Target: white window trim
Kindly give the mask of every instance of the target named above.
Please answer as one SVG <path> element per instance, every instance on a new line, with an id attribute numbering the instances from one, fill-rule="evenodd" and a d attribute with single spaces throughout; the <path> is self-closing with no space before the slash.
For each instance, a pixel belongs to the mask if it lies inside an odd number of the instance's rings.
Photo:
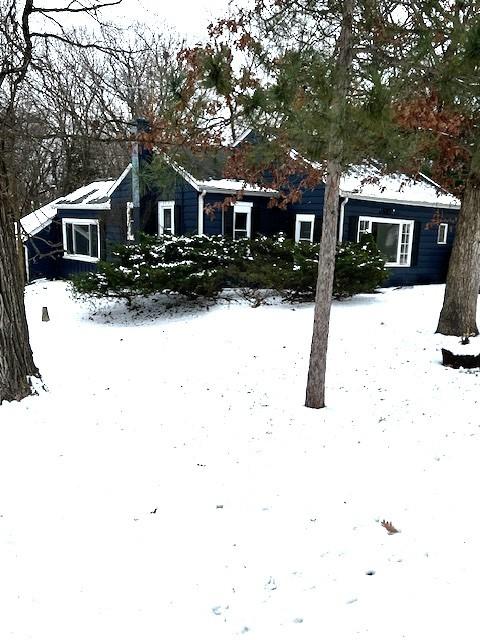
<path id="1" fill-rule="evenodd" d="M 397 262 L 386 262 L 384 266 L 389 267 L 403 268 L 411 266 L 411 258 L 413 246 L 414 220 L 399 219 L 379 217 L 364 216 L 360 216 L 358 220 L 357 241 L 360 241 L 361 234 L 360 231 L 360 223 L 363 221 L 370 222 L 369 226 L 371 230 L 371 223 L 382 223 L 397 224 L 399 227 L 399 240 L 397 250 Z M 400 264 L 401 241 L 402 229 L 403 225 L 409 225 L 409 242 L 407 260 L 405 264 Z"/>
<path id="2" fill-rule="evenodd" d="M 67 254 L 67 240 L 66 225 L 71 224 L 86 225 L 84 224 L 95 225 L 97 228 L 97 241 L 98 251 L 100 255 L 100 228 L 98 219 L 70 218 L 62 218 L 62 227 L 63 245 L 64 253 L 63 258 L 65 259 L 78 261 L 95 263 L 100 261 L 100 257 L 95 257 L 78 254 Z"/>
<path id="3" fill-rule="evenodd" d="M 251 213 L 253 205 L 253 202 L 245 202 L 241 201 L 234 204 L 233 207 L 233 239 L 236 240 L 236 213 L 247 213 L 246 228 L 247 238 L 251 238 Z M 243 229 L 238 229 L 238 231 L 246 231 Z"/>
<path id="4" fill-rule="evenodd" d="M 438 245 L 445 245 L 447 244 L 448 236 L 448 223 L 440 223 L 438 227 L 437 242 Z M 444 235 L 444 239 L 445 240 L 441 241 L 441 233 L 442 229 L 445 229 Z"/>
<path id="5" fill-rule="evenodd" d="M 175 234 L 175 201 L 158 201 L 158 235 L 160 236 L 164 235 L 164 210 L 169 208 L 172 210 L 171 219 L 171 235 L 174 236 Z"/>
<path id="6" fill-rule="evenodd" d="M 127 231 L 126 235 L 127 241 L 133 241 L 135 238 L 133 231 L 133 221 L 134 209 L 133 202 L 127 202 L 126 209 L 126 227 Z"/>
<path id="7" fill-rule="evenodd" d="M 315 214 L 297 214 L 295 224 L 295 242 L 297 243 L 301 242 L 300 237 L 301 222 L 311 222 L 310 243 L 313 243 L 314 228 L 315 220 Z"/>

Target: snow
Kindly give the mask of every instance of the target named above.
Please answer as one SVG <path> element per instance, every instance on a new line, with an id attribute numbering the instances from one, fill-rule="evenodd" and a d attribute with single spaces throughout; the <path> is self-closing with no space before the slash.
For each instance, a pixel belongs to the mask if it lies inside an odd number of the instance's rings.
<path id="1" fill-rule="evenodd" d="M 57 201 L 57 205 L 81 205 L 83 206 L 96 203 L 95 201 L 107 199 L 110 194 L 112 187 L 119 181 L 115 180 L 98 180 L 81 187 Z"/>
<path id="2" fill-rule="evenodd" d="M 480 464 L 479 370 L 452 370 L 440 366 L 440 349 L 446 338 L 433 334 L 443 296 L 443 286 L 391 289 L 333 305 L 326 409 L 318 411 L 303 408 L 313 305 L 267 305 L 255 309 L 236 301 L 209 308 L 170 308 L 149 301 L 131 316 L 120 303 L 108 302 L 103 312 L 68 297 L 66 282 L 39 282 L 27 287 L 26 299 L 33 349 L 49 392 L 0 407 L 0 637 L 15 640 L 84 640 L 88 638 L 158 640 L 251 638 L 255 639 L 410 640 L 476 638 L 480 531 L 477 510 Z M 401 532 L 390 536 L 380 522 L 388 520 Z M 41 308 L 47 304 L 51 322 L 41 323 Z"/>
<path id="3" fill-rule="evenodd" d="M 80 205 L 84 207 L 92 204 L 92 201 L 103 200 L 107 199 L 113 189 L 111 188 L 118 184 L 118 180 L 108 180 L 106 181 L 96 181 L 81 187 L 66 196 L 60 197 L 38 209 L 23 217 L 20 221 L 22 232 L 27 236 L 31 236 L 37 234 L 43 229 L 50 224 L 57 212 L 57 208 L 72 208 L 72 202 L 74 207 Z M 100 205 L 104 208 L 109 208 L 109 202 Z"/>
<path id="4" fill-rule="evenodd" d="M 250 184 L 240 180 L 226 179 L 210 179 L 198 182 L 198 190 L 206 190 L 209 192 L 228 192 L 228 193 L 241 191 L 247 194 L 265 195 L 270 197 L 278 194 L 278 191 L 265 188 L 258 185 Z"/>
<path id="5" fill-rule="evenodd" d="M 44 228 L 49 225 L 56 214 L 56 202 L 62 198 L 58 198 L 51 202 L 23 217 L 20 222 L 21 228 L 24 235 L 34 235 L 40 232 Z"/>
<path id="6" fill-rule="evenodd" d="M 457 198 L 441 189 L 426 178 L 416 180 L 400 173 L 383 175 L 380 170 L 372 165 L 359 165 L 350 168 L 342 177 L 340 183 L 341 195 L 350 197 L 370 199 L 387 202 L 395 202 L 409 204 L 429 205 L 452 208 L 460 208 L 460 202 Z"/>

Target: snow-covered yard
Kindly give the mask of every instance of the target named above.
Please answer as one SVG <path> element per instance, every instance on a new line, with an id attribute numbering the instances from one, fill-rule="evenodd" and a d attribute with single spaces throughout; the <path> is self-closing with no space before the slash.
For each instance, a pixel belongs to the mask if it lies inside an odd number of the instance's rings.
<path id="1" fill-rule="evenodd" d="M 478 371 L 455 371 L 441 367 L 439 346 L 447 341 L 433 334 L 444 292 L 441 285 L 389 291 L 334 304 L 329 357 L 327 409 L 318 412 L 303 407 L 313 307 L 272 305 L 253 309 L 239 303 L 159 316 L 150 309 L 132 319 L 121 305 L 110 304 L 109 315 L 92 315 L 88 305 L 70 300 L 64 282 L 39 282 L 26 289 L 33 350 L 50 392 L 0 407 L 0 638 L 19 640 L 214 640 L 243 636 L 254 639 L 377 640 L 478 638 L 480 424 Z M 380 523 L 389 520 L 401 532 L 390 536 Z M 41 323 L 41 306 L 48 305 L 51 323 Z"/>

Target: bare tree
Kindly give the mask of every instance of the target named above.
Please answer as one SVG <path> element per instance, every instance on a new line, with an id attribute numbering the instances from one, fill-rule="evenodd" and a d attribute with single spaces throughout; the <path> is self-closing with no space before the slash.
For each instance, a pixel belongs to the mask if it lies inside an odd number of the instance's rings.
<path id="1" fill-rule="evenodd" d="M 71 43 L 82 48 L 93 48 L 98 45 L 94 42 L 72 42 L 61 26 L 59 19 L 64 14 L 79 13 L 95 15 L 101 7 L 117 4 L 121 1 L 105 2 L 92 1 L 87 3 L 69 2 L 54 8 L 36 6 L 33 0 L 0 0 L 0 402 L 7 400 L 20 400 L 32 392 L 31 379 L 40 375 L 34 362 L 30 343 L 23 296 L 23 285 L 17 252 L 14 225 L 17 204 L 15 166 L 17 114 L 21 92 L 30 68 L 36 63 L 36 47 L 38 42 L 50 39 Z"/>

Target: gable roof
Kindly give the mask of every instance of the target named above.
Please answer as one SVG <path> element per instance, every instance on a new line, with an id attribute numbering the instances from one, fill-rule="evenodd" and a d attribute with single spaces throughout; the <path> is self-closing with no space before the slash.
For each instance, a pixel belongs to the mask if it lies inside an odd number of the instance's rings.
<path id="1" fill-rule="evenodd" d="M 249 184 L 242 180 L 225 178 L 222 178 L 220 172 L 219 177 L 210 177 L 206 179 L 199 179 L 194 176 L 182 166 L 175 161 L 165 157 L 166 162 L 190 184 L 193 188 L 199 192 L 206 191 L 210 193 L 214 193 L 233 194 L 240 191 L 245 195 L 253 195 L 270 197 L 277 195 L 277 191 L 256 185 Z"/>

